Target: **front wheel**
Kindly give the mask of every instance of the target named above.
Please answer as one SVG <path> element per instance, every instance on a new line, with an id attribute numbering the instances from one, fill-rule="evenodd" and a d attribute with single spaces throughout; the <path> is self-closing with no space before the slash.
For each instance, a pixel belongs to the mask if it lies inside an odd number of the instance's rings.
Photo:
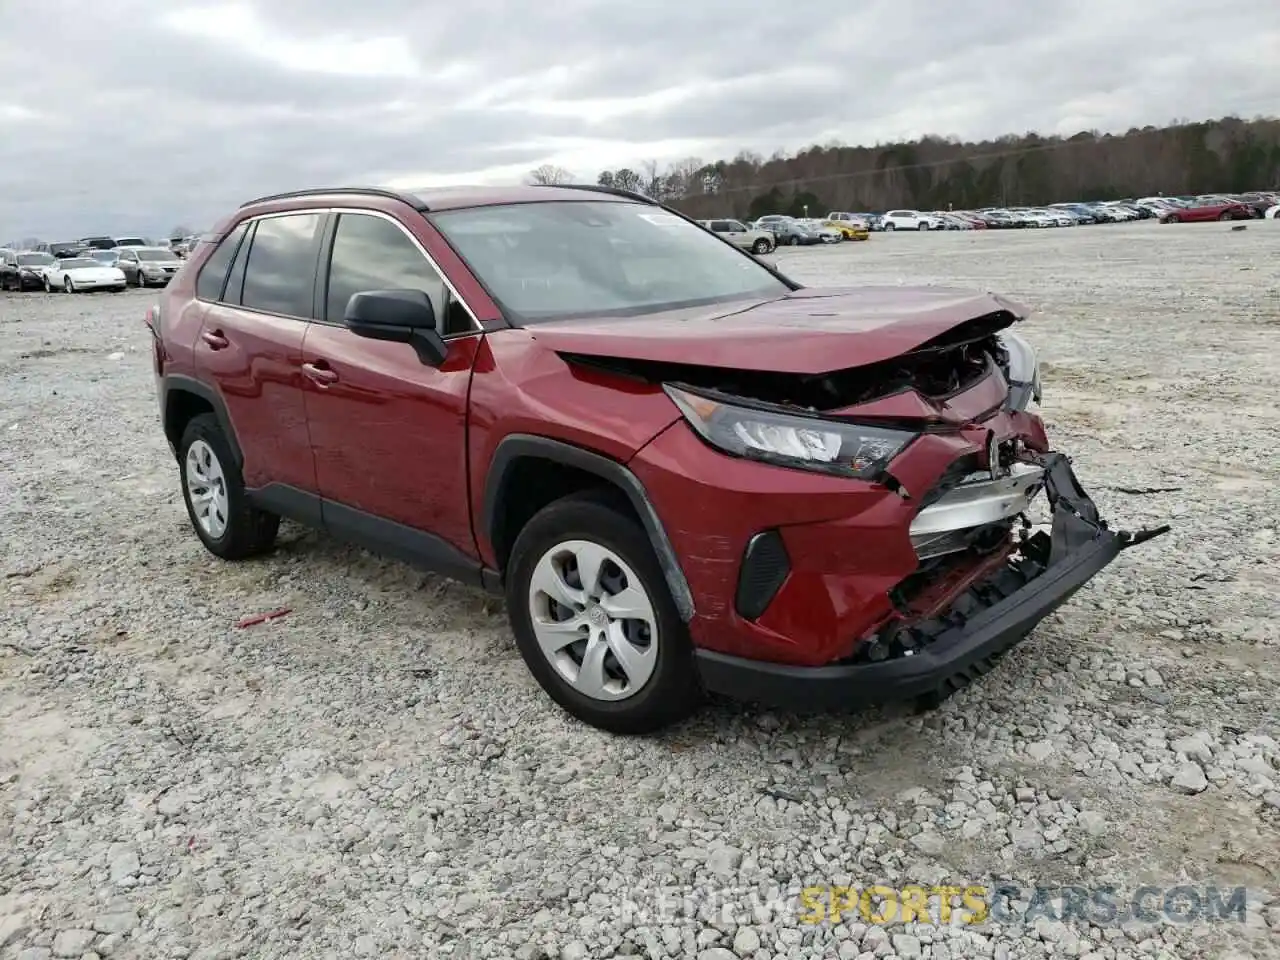
<path id="1" fill-rule="evenodd" d="M 1172 214 L 1167 216 L 1165 220 L 1166 223 L 1178 223 L 1180 219 L 1178 215 Z"/>
<path id="2" fill-rule="evenodd" d="M 640 523 L 630 513 L 624 499 L 604 491 L 590 491 L 561 498 L 535 515 L 518 535 L 507 568 L 508 613 L 519 651 L 537 682 L 564 710 L 585 723 L 618 734 L 640 734 L 658 730 L 690 715 L 702 699 L 687 630 L 672 600 L 660 564 Z"/>
<path id="3" fill-rule="evenodd" d="M 53 289 L 51 284 L 47 276 L 43 279 L 43 286 L 46 293 L 52 293 Z"/>
<path id="4" fill-rule="evenodd" d="M 1219 221 L 1229 221 L 1233 219 L 1233 214 L 1229 211 L 1225 211 L 1219 215 Z"/>
<path id="5" fill-rule="evenodd" d="M 893 232 L 896 228 L 894 222 L 886 222 L 883 227 L 884 231 L 889 232 Z"/>
<path id="6" fill-rule="evenodd" d="M 64 279 L 63 289 L 65 293 L 72 294 L 76 292 L 76 289 L 74 284 L 69 276 Z"/>

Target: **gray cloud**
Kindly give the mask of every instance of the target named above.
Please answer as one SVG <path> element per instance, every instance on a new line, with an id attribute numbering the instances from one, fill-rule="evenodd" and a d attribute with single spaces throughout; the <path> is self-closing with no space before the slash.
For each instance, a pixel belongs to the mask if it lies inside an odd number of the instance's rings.
<path id="1" fill-rule="evenodd" d="M 1280 103 L 1280 8 L 1250 0 L 1125 0 L 1078 0 L 1073 4 L 1031 4 L 1011 0 L 881 0 L 860 4 L 829 0 L 744 6 L 737 0 L 632 4 L 584 0 L 534 5 L 518 0 L 483 0 L 447 5 L 410 0 L 362 0 L 354 17 L 348 0 L 249 0 L 222 6 L 178 0 L 120 0 L 6 19 L 0 45 L 6 76 L 0 99 L 0 240 L 31 234 L 54 238 L 106 231 L 159 233 L 182 221 L 202 227 L 251 195 L 306 185 L 449 177 L 554 161 L 590 178 L 603 166 L 692 153 L 713 159 L 747 148 L 765 153 L 834 138 L 858 144 L 931 133 L 974 138 L 1031 130 L 1061 133 L 1275 109 Z"/>

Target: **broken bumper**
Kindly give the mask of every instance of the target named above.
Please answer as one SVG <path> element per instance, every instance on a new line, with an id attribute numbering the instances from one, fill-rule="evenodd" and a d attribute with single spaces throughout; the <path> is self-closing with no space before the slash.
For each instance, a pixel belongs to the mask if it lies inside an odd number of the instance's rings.
<path id="1" fill-rule="evenodd" d="M 1017 561 L 968 593 L 942 618 L 914 626 L 924 642 L 913 654 L 876 662 L 853 662 L 811 667 L 757 661 L 703 649 L 696 650 L 698 668 L 704 687 L 710 691 L 790 709 L 827 709 L 951 694 L 989 670 L 998 656 L 1024 639 L 1034 627 L 1126 549 L 1167 532 L 1167 526 L 1135 533 L 1110 530 L 1077 480 L 1065 455 L 1051 454 L 1039 459 L 1039 470 L 1052 511 L 1051 531 L 1034 533 L 1022 544 Z"/>

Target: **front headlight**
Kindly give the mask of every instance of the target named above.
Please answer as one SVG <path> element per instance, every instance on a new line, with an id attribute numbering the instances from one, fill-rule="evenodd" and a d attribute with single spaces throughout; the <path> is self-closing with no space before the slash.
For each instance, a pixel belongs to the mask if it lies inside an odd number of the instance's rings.
<path id="1" fill-rule="evenodd" d="M 788 412 L 781 408 L 758 408 L 735 405 L 665 383 L 664 389 L 696 432 L 710 445 L 728 454 L 774 464 L 861 479 L 875 479 L 885 463 L 903 449 L 915 436 L 912 432 L 832 420 Z"/>
<path id="2" fill-rule="evenodd" d="M 1008 407 L 1015 412 L 1025 411 L 1033 400 L 1037 404 L 1041 401 L 1042 389 L 1038 357 L 1035 350 L 1028 341 L 1017 334 L 1007 330 L 997 334 L 1009 357 L 1009 380 L 1010 392 L 1008 400 Z"/>

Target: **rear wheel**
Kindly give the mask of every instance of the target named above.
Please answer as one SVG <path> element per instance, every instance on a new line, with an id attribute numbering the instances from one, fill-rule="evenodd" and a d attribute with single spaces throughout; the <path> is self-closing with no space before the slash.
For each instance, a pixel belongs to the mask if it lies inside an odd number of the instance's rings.
<path id="1" fill-rule="evenodd" d="M 928 222 L 922 222 L 918 224 L 917 231 L 926 231 L 930 229 Z"/>
<path id="2" fill-rule="evenodd" d="M 769 252 L 770 247 L 768 241 L 762 238 L 754 242 L 752 246 L 752 251 L 757 254 L 764 254 Z"/>
<path id="3" fill-rule="evenodd" d="M 189 517 L 196 534 L 209 551 L 222 559 L 239 560 L 266 552 L 274 545 L 280 520 L 278 516 L 254 508 L 248 501 L 241 475 L 216 416 L 206 413 L 194 417 L 187 425 L 178 447 L 181 482 Z"/>
<path id="4" fill-rule="evenodd" d="M 622 499 L 602 490 L 569 495 L 541 510 L 519 533 L 507 567 L 508 612 L 519 651 L 538 683 L 564 710 L 587 724 L 616 733 L 637 734 L 655 731 L 689 715 L 702 700 L 687 630 L 673 603 L 659 562 L 641 525 L 629 514 Z"/>

